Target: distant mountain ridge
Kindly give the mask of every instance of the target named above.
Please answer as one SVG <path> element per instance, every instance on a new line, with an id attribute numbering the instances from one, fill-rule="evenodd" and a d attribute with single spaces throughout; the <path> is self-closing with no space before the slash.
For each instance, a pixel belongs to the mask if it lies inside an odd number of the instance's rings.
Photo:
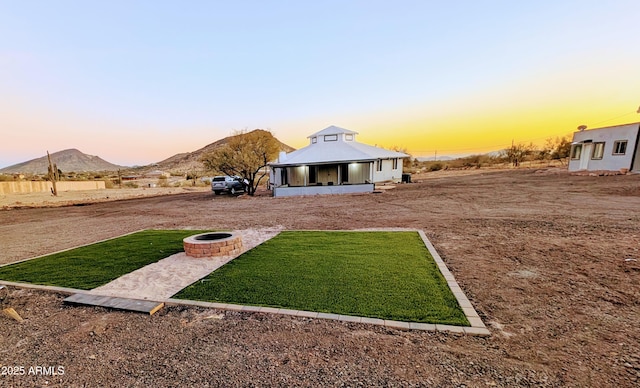
<path id="1" fill-rule="evenodd" d="M 421 162 L 434 161 L 447 161 L 454 160 L 454 158 L 449 156 L 441 156 L 439 157 L 416 157 L 415 159 Z"/>
<path id="2" fill-rule="evenodd" d="M 136 167 L 135 170 L 141 173 L 151 169 L 155 170 L 160 169 L 174 173 L 203 172 L 205 167 L 201 161 L 203 156 L 225 145 L 230 139 L 241 134 L 223 138 L 207 145 L 193 152 L 179 153 L 161 161 L 147 166 Z M 51 153 L 52 162 L 63 172 L 89 172 L 127 170 L 131 170 L 133 167 L 121 166 L 106 161 L 97 156 L 87 155 L 76 149 L 69 149 Z M 0 173 L 11 174 L 19 173 L 28 174 L 46 174 L 48 170 L 48 161 L 46 155 L 42 157 L 0 169 Z M 296 149 L 282 142 L 276 138 L 282 151 L 290 152 Z M 270 132 L 259 129 L 250 132 L 261 131 L 266 132 L 273 136 Z"/>
<path id="3" fill-rule="evenodd" d="M 169 171 L 182 173 L 194 171 L 202 171 L 204 167 L 201 158 L 205 155 L 225 145 L 231 139 L 237 136 L 241 136 L 243 134 L 226 137 L 224 138 L 209 144 L 193 152 L 180 153 L 170 157 L 160 162 L 156 163 L 155 168 Z M 282 142 L 281 142 L 276 138 L 282 151 L 290 152 L 296 149 Z M 256 129 L 248 133 L 259 131 L 270 133 L 266 130 Z"/>
<path id="4" fill-rule="evenodd" d="M 52 163 L 56 164 L 58 169 L 64 172 L 115 171 L 124 167 L 103 160 L 101 157 L 86 154 L 76 149 L 67 149 L 50 154 Z M 46 174 L 48 171 L 48 159 L 46 155 L 45 156 L 27 161 L 0 169 L 0 173 L 10 174 L 15 173 L 40 174 Z"/>

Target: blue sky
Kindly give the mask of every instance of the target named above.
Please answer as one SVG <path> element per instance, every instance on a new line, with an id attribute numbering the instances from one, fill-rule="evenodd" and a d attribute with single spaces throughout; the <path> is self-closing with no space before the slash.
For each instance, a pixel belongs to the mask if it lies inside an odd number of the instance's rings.
<path id="1" fill-rule="evenodd" d="M 181 152 L 192 151 L 241 129 L 268 128 L 281 140 L 297 148 L 306 145 L 306 136 L 331 124 L 359 131 L 359 141 L 385 146 L 405 146 L 414 156 L 492 151 L 513 141 L 542 143 L 545 138 L 569 134 L 581 123 L 591 126 L 640 121 L 635 112 L 640 102 L 640 50 L 637 45 L 637 17 L 640 13 L 640 1 L 567 1 L 530 2 L 494 1 L 477 2 L 403 1 L 235 1 L 0 1 L 0 168 L 71 147 L 121 165 L 154 163 Z"/>

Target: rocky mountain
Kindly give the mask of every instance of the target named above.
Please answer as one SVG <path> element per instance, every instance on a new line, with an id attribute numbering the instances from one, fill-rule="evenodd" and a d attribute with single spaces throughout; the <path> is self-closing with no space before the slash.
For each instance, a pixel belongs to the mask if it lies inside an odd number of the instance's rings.
<path id="1" fill-rule="evenodd" d="M 174 173 L 202 172 L 204 167 L 201 161 L 202 156 L 226 144 L 231 138 L 243 135 L 235 135 L 218 140 L 192 152 L 180 153 L 154 164 L 135 168 L 120 166 L 110 163 L 97 156 L 87 155 L 76 149 L 70 149 L 53 153 L 51 155 L 52 162 L 63 172 L 81 172 L 116 171 L 120 169 L 127 171 L 132 171 L 137 174 L 145 173 L 151 170 L 161 170 Z M 0 169 L 0 173 L 46 174 L 48 170 L 48 161 L 46 156 Z M 291 152 L 295 149 L 279 141 L 281 151 Z M 264 130 L 257 129 L 251 132 Z"/>
<path id="2" fill-rule="evenodd" d="M 240 135 L 236 135 L 232 136 L 229 136 L 207 145 L 193 152 L 183 153 L 177 154 L 155 164 L 153 168 L 176 173 L 183 173 L 203 170 L 203 165 L 201 161 L 202 156 L 215 150 L 225 145 L 230 139 Z M 279 141 L 281 151 L 290 152 L 296 149 Z M 266 131 L 259 129 L 256 129 L 250 133 L 257 131 Z"/>
<path id="3" fill-rule="evenodd" d="M 58 169 L 64 172 L 79 172 L 116 171 L 124 167 L 106 161 L 97 156 L 88 155 L 76 149 L 69 149 L 56 152 L 50 154 L 52 162 L 57 165 Z M 48 171 L 48 159 L 46 155 L 45 156 L 27 161 L 0 169 L 0 173 L 46 174 Z"/>

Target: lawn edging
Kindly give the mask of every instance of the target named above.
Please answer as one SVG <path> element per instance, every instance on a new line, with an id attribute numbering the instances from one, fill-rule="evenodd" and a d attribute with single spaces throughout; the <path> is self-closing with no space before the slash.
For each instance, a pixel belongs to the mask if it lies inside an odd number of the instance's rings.
<path id="1" fill-rule="evenodd" d="M 463 328 L 465 333 L 479 335 L 490 335 L 490 331 L 486 327 L 475 309 L 453 276 L 431 242 L 422 230 L 416 230 L 422 239 L 433 258 L 441 273 L 444 277 L 448 285 L 458 302 L 471 326 L 469 327 L 459 327 Z"/>
<path id="2" fill-rule="evenodd" d="M 0 280 L 0 285 L 8 286 L 13 287 L 19 288 L 34 289 L 44 291 L 52 291 L 67 294 L 83 293 L 87 293 L 87 290 L 76 289 L 56 286 L 43 285 L 21 282 L 16 282 Z"/>

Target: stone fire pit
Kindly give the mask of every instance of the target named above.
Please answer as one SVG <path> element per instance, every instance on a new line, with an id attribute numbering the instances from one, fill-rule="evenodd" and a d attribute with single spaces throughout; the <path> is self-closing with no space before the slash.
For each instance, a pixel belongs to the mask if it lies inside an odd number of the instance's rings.
<path id="1" fill-rule="evenodd" d="M 243 246 L 241 236 L 228 232 L 216 232 L 214 233 L 204 233 L 188 237 L 183 240 L 183 244 L 186 255 L 197 258 L 218 256 L 237 255 L 241 253 Z"/>

